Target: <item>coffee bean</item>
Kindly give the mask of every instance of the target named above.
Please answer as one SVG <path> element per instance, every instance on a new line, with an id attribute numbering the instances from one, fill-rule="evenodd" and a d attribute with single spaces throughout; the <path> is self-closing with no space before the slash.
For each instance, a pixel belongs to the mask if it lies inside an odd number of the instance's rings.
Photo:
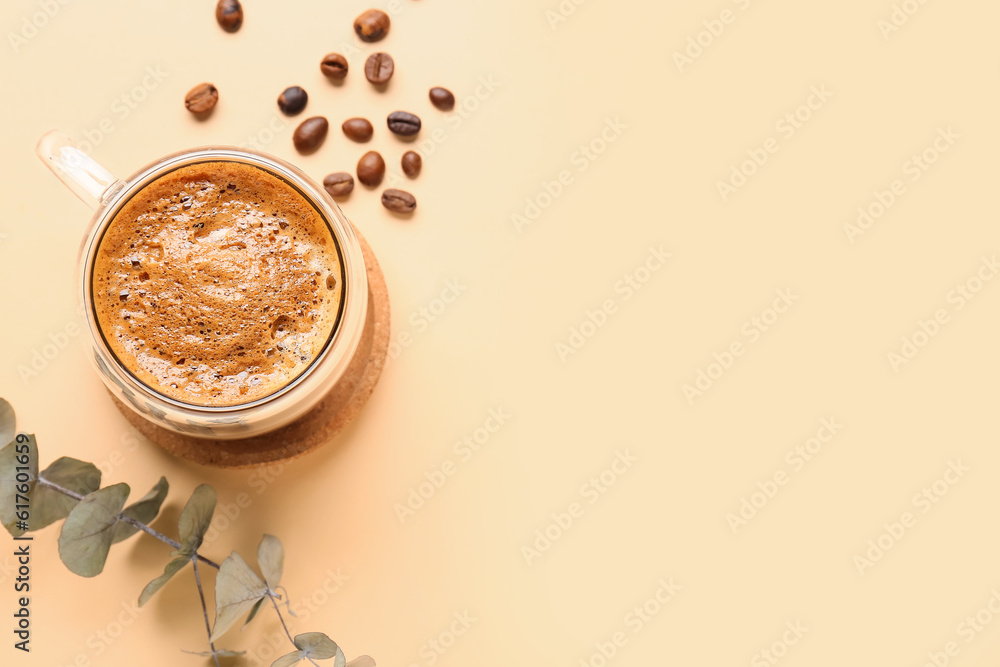
<path id="1" fill-rule="evenodd" d="M 344 172 L 336 172 L 328 175 L 324 178 L 323 183 L 324 187 L 329 194 L 334 197 L 341 197 L 350 194 L 354 188 L 354 180 L 351 174 Z"/>
<path id="2" fill-rule="evenodd" d="M 236 32 L 241 27 L 243 20 L 243 11 L 239 0 L 219 0 L 216 7 L 216 18 L 219 25 L 227 32 Z"/>
<path id="3" fill-rule="evenodd" d="M 314 151 L 322 144 L 328 134 L 329 124 L 325 117 L 318 116 L 306 119 L 295 130 L 293 136 L 293 142 L 297 150 L 301 153 L 306 153 Z"/>
<path id="4" fill-rule="evenodd" d="M 415 198 L 411 193 L 396 189 L 388 189 L 383 192 L 381 199 L 383 206 L 392 211 L 399 213 L 410 213 L 415 210 L 417 203 Z"/>
<path id="5" fill-rule="evenodd" d="M 378 52 L 370 55 L 366 61 L 364 69 L 366 78 L 372 83 L 377 85 L 387 83 L 391 78 L 394 72 L 394 62 L 392 58 L 389 54 L 382 52 Z"/>
<path id="6" fill-rule="evenodd" d="M 420 118 L 413 114 L 402 111 L 397 111 L 390 114 L 387 119 L 387 124 L 389 128 L 393 133 L 404 136 L 410 136 L 416 134 L 421 129 L 421 122 Z"/>
<path id="7" fill-rule="evenodd" d="M 342 125 L 342 130 L 347 137 L 358 142 L 367 142 L 373 135 L 373 126 L 367 119 L 359 118 L 351 118 L 345 121 Z"/>
<path id="8" fill-rule="evenodd" d="M 382 181 L 385 171 L 385 163 L 381 155 L 377 152 L 373 151 L 369 151 L 360 158 L 357 167 L 358 180 L 363 184 L 370 187 L 378 186 Z"/>
<path id="9" fill-rule="evenodd" d="M 348 62 L 345 57 L 337 53 L 330 53 L 323 57 L 320 66 L 321 72 L 327 77 L 334 80 L 339 80 L 344 79 L 347 75 L 349 67 Z"/>
<path id="10" fill-rule="evenodd" d="M 402 157 L 401 163 L 403 172 L 410 178 L 416 178 L 419 174 L 422 168 L 422 159 L 420 155 L 413 151 L 407 151 Z"/>
<path id="11" fill-rule="evenodd" d="M 448 111 L 454 108 L 455 100 L 453 93 L 447 89 L 440 87 L 430 88 L 429 95 L 430 100 L 435 107 L 444 111 Z"/>
<path id="12" fill-rule="evenodd" d="M 185 97 L 185 106 L 191 113 L 198 114 L 206 113 L 213 109 L 217 102 L 219 96 L 218 91 L 214 85 L 210 83 L 202 83 L 190 90 Z"/>
<path id="13" fill-rule="evenodd" d="M 385 12 L 375 9 L 369 9 L 364 12 L 355 19 L 354 24 L 354 29 L 359 38 L 366 42 L 375 42 L 381 40 L 389 30 L 390 24 L 389 16 Z"/>
<path id="14" fill-rule="evenodd" d="M 306 106 L 308 99 L 308 95 L 306 91 L 298 86 L 294 86 L 285 89 L 279 97 L 277 102 L 280 110 L 286 115 L 293 116 L 301 112 Z"/>

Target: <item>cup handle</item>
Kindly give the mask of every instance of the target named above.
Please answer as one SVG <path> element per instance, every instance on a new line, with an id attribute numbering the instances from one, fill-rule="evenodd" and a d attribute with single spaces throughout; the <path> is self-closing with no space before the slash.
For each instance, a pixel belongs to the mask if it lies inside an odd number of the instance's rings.
<path id="1" fill-rule="evenodd" d="M 93 210 L 106 203 L 125 184 L 83 151 L 76 147 L 69 137 L 59 131 L 52 131 L 42 137 L 36 147 L 36 154 L 63 183 L 86 204 Z"/>

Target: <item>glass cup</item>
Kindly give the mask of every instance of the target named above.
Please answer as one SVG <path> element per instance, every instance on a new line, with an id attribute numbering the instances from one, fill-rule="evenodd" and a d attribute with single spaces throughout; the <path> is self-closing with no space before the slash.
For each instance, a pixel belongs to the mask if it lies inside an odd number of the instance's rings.
<path id="1" fill-rule="evenodd" d="M 124 181 L 115 177 L 59 132 L 46 134 L 37 145 L 37 154 L 71 191 L 95 211 L 80 249 L 75 279 L 75 290 L 87 320 L 83 338 L 87 354 L 112 395 L 151 423 L 179 434 L 212 439 L 236 439 L 260 435 L 287 425 L 313 408 L 341 379 L 358 349 L 365 323 L 369 297 L 367 274 L 362 249 L 353 226 L 327 192 L 290 163 L 259 152 L 231 147 L 204 147 L 171 154 L 148 165 Z M 248 403 L 231 406 L 200 406 L 169 398 L 140 381 L 110 350 L 101 332 L 95 313 L 91 277 L 96 254 L 105 230 L 120 209 L 150 182 L 176 169 L 199 162 L 235 162 L 260 168 L 287 183 L 307 199 L 326 221 L 341 252 L 345 282 L 343 290 L 344 305 L 341 319 L 321 352 L 299 376 L 270 395 Z"/>

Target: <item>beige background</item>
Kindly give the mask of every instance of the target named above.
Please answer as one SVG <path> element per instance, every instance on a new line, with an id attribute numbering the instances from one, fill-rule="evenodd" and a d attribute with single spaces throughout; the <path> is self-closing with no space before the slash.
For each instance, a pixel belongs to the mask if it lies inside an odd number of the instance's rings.
<path id="1" fill-rule="evenodd" d="M 20 428 L 37 433 L 44 463 L 65 454 L 102 463 L 108 482 L 128 481 L 139 496 L 163 473 L 172 483 L 170 507 L 156 526 L 172 532 L 179 506 L 198 482 L 214 483 L 234 519 L 218 518 L 206 554 L 253 553 L 262 532 L 279 534 L 288 549 L 286 587 L 302 611 L 293 631 L 326 630 L 352 656 L 368 652 L 383 666 L 604 665 L 599 647 L 621 632 L 627 641 L 606 664 L 766 665 L 772 649 L 782 665 L 922 665 L 955 641 L 948 664 L 975 667 L 1000 658 L 1000 622 L 986 604 L 1000 587 L 996 423 L 1000 281 L 989 282 L 959 309 L 956 293 L 1000 247 L 995 190 L 998 125 L 996 2 L 897 2 L 915 13 L 885 38 L 878 25 L 894 14 L 890 0 L 816 3 L 781 0 L 674 2 L 562 1 L 565 21 L 554 22 L 559 0 L 398 0 L 389 37 L 375 47 L 356 41 L 350 22 L 368 3 L 246 0 L 246 26 L 234 36 L 217 29 L 210 2 L 8 0 L 3 2 L 0 263 L 4 328 L 0 391 L 19 410 Z M 404 186 L 420 200 L 416 215 L 404 221 L 381 209 L 377 192 L 359 188 L 343 205 L 381 259 L 392 297 L 394 338 L 408 332 L 359 422 L 322 451 L 268 474 L 207 470 L 172 459 L 128 430 L 76 344 L 58 352 L 38 375 L 24 380 L 18 370 L 74 319 L 73 268 L 87 210 L 31 155 L 36 138 L 55 126 L 94 144 L 93 156 L 123 176 L 165 153 L 196 145 L 254 141 L 320 179 L 376 147 L 396 174 L 405 145 L 385 131 L 383 117 L 398 108 L 423 116 L 424 173 Z M 122 610 L 163 566 L 168 549 L 139 537 L 115 549 L 102 577 L 83 581 L 59 563 L 54 528 L 35 540 L 32 655 L 11 650 L 12 558 L 0 555 L 0 663 L 43 665 L 199 665 L 178 651 L 202 649 L 203 631 L 190 572 L 171 584 L 134 619 Z M 293 83 L 311 92 L 307 115 L 326 114 L 335 128 L 318 154 L 300 158 L 273 100 Z M 222 100 L 210 121 L 198 124 L 182 108 L 184 92 L 206 79 L 218 85 Z M 360 74 L 364 56 L 381 48 L 395 56 L 398 71 L 386 92 L 374 92 Z M 898 178 L 906 190 L 852 245 L 844 229 Z M 452 447 L 502 406 L 512 417 L 466 462 Z M 777 151 L 724 203 L 716 184 L 764 144 Z M 583 513 L 531 564 L 521 550 L 575 501 Z M 456 472 L 403 523 L 395 507 L 448 460 Z M 889 359 L 940 308 L 948 320 L 910 362 L 895 371 Z M 691 404 L 682 388 L 734 344 L 745 352 Z M 279 626 L 270 613 L 219 644 L 260 653 Z M 726 518 L 775 474 L 785 483 L 735 534 Z M 615 285 L 645 263 L 651 245 L 673 255 L 629 300 Z M 844 426 L 800 470 L 786 456 L 830 419 Z M 557 350 L 609 298 L 615 311 L 565 363 Z M 880 560 L 860 570 L 855 559 L 908 511 L 913 519 Z M 729 23 L 682 72 L 674 58 L 726 9 Z M 672 579 L 682 589 L 640 628 L 630 611 Z M 915 182 L 907 168 L 948 127 L 959 137 Z M 340 50 L 353 68 L 344 86 L 331 86 L 317 72 L 321 55 Z M 336 128 L 354 114 L 372 118 L 377 132 L 370 146 L 351 144 Z M 637 460 L 602 494 L 583 487 L 625 451 Z M 790 137 L 780 122 L 806 103 L 814 86 L 831 94 Z M 432 85 L 448 85 L 460 100 L 461 113 L 440 114 L 425 99 Z M 451 279 L 466 289 L 427 327 L 420 321 Z M 918 497 L 948 472 L 950 460 L 969 470 L 938 485 L 937 503 Z M 797 298 L 775 324 L 767 311 L 780 289 Z M 457 639 L 448 636 L 456 613 L 476 619 Z M 45 24 L 16 48 L 10 42 L 33 19 Z M 538 213 L 528 203 L 545 206 L 520 234 L 512 216 Z M 553 200 L 545 190 L 561 173 L 565 184 Z M 164 80 L 142 89 L 148 67 Z M 799 639 L 785 628 L 797 623 L 809 630 Z"/>

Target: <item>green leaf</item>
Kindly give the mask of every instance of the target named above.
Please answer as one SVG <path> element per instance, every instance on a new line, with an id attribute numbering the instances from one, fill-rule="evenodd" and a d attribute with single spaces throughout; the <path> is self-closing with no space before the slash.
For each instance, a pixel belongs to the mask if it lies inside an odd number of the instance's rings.
<path id="1" fill-rule="evenodd" d="M 18 511 L 24 512 L 26 508 L 17 509 L 16 504 L 22 504 L 25 496 L 30 497 L 35 488 L 38 475 L 38 451 L 34 435 L 24 435 L 16 438 L 0 450 L 0 520 L 13 537 L 21 536 L 26 530 L 18 527 Z M 30 518 L 30 507 L 22 515 L 25 519 Z M 18 499 L 19 488 L 27 493 L 21 493 L 22 498 Z M 22 474 L 22 481 L 18 482 L 17 475 Z M 19 471 L 19 467 L 26 469 Z"/>
<path id="2" fill-rule="evenodd" d="M 189 548 L 192 552 L 201 546 L 204 536 L 208 529 L 213 515 L 217 500 L 216 490 L 208 484 L 202 484 L 195 489 L 181 513 L 179 521 L 179 534 L 181 544 Z"/>
<path id="3" fill-rule="evenodd" d="M 265 534 L 258 548 L 258 564 L 268 586 L 273 591 L 278 587 L 283 573 L 284 553 L 281 541 L 276 537 Z"/>
<path id="4" fill-rule="evenodd" d="M 245 655 L 247 651 L 235 651 L 224 649 L 217 649 L 214 651 L 207 651 L 195 652 L 182 650 L 182 652 L 193 655 L 204 657 L 211 657 L 215 656 L 222 657 L 237 657 Z"/>
<path id="5" fill-rule="evenodd" d="M 364 655 L 356 658 L 346 663 L 346 667 L 375 667 L 376 663 L 370 656 Z"/>
<path id="6" fill-rule="evenodd" d="M 267 598 L 265 597 L 257 601 L 251 610 L 245 622 L 244 623 L 244 627 L 252 621 Z"/>
<path id="7" fill-rule="evenodd" d="M 62 456 L 40 473 L 40 478 L 84 496 L 100 489 L 101 473 L 93 464 Z M 37 485 L 31 497 L 31 508 L 30 531 L 38 530 L 67 517 L 72 509 L 78 504 L 77 500 L 42 485 Z"/>
<path id="8" fill-rule="evenodd" d="M 267 586 L 253 570 L 249 567 L 238 553 L 234 552 L 223 561 L 216 579 L 216 621 L 209 641 L 214 641 L 232 627 L 239 617 L 251 609 L 256 603 L 268 594 Z"/>
<path id="9" fill-rule="evenodd" d="M 8 443 L 15 438 L 16 432 L 16 418 L 15 413 L 10 403 L 0 397 L 0 443 L 4 444 Z"/>
<path id="10" fill-rule="evenodd" d="M 293 641 L 294 645 L 302 651 L 304 658 L 327 659 L 336 657 L 335 667 L 344 667 L 346 662 L 342 652 L 336 643 L 325 634 L 320 632 L 310 632 L 297 635 Z"/>
<path id="11" fill-rule="evenodd" d="M 114 527 L 123 508 L 130 491 L 127 484 L 121 483 L 98 490 L 86 496 L 72 509 L 63 525 L 58 542 L 59 554 L 66 567 L 80 576 L 91 577 L 101 574 L 114 536 Z"/>
<path id="12" fill-rule="evenodd" d="M 123 514 L 147 525 L 156 517 L 169 490 L 169 485 L 165 477 L 161 477 L 153 489 L 139 500 L 123 510 Z M 112 544 L 120 542 L 134 535 L 139 529 L 127 523 L 120 521 L 116 526 Z"/>
<path id="13" fill-rule="evenodd" d="M 180 555 L 169 561 L 164 570 L 164 573 L 150 582 L 143 590 L 140 595 L 138 601 L 138 606 L 142 606 L 191 560 L 191 555 Z"/>
<path id="14" fill-rule="evenodd" d="M 295 651 L 280 657 L 272 663 L 271 667 L 290 667 L 298 663 L 304 659 L 302 651 Z"/>

